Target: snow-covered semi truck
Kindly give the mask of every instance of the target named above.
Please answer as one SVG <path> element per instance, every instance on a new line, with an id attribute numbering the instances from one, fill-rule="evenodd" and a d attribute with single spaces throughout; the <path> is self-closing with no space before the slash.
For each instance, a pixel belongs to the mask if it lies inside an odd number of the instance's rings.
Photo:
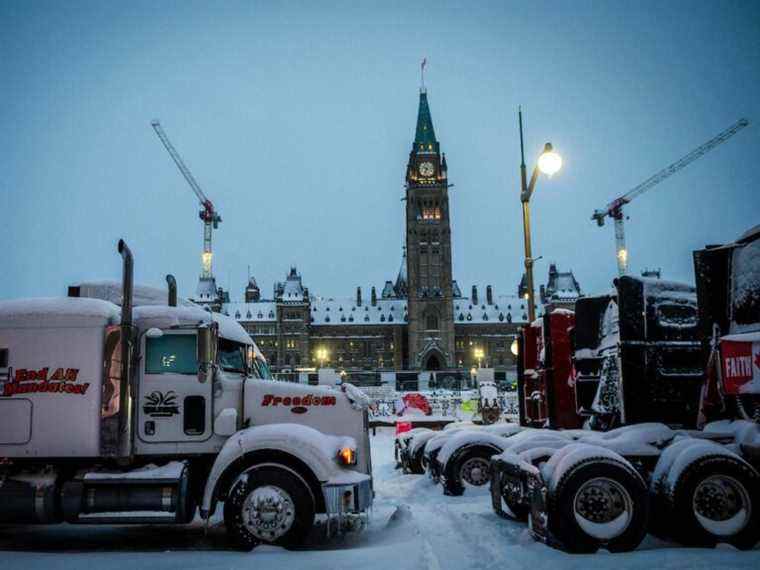
<path id="1" fill-rule="evenodd" d="M 631 424 L 602 433 L 583 430 L 527 430 L 511 438 L 505 450 L 491 459 L 491 495 L 495 512 L 518 519 L 529 519 L 534 537 L 571 552 L 590 552 L 600 548 L 619 552 L 636 548 L 648 530 L 689 545 L 712 546 L 721 541 L 742 549 L 752 548 L 760 539 L 760 416 L 757 405 L 760 398 L 760 227 L 755 228 L 730 245 L 709 247 L 694 253 L 697 290 L 668 283 L 626 278 L 617 281 L 617 294 L 599 301 L 598 319 L 582 319 L 580 309 L 576 315 L 576 360 L 593 359 L 585 374 L 598 380 L 589 397 L 579 388 L 579 411 L 598 418 L 595 428 L 618 423 Z"/>
<path id="2" fill-rule="evenodd" d="M 261 543 L 297 544 L 307 536 L 318 514 L 327 515 L 328 528 L 354 526 L 370 506 L 373 498 L 366 401 L 352 385 L 335 388 L 306 386 L 269 380 L 264 359 L 247 333 L 234 319 L 187 304 L 176 307 L 176 289 L 160 304 L 133 305 L 132 255 L 123 241 L 119 243 L 124 269 L 119 305 L 101 298 L 84 298 L 98 287 L 72 287 L 67 298 L 0 301 L 0 524 L 58 523 L 97 524 L 150 523 L 182 524 L 192 521 L 197 511 L 207 522 L 222 501 L 226 529 L 237 544 L 249 548 Z"/>

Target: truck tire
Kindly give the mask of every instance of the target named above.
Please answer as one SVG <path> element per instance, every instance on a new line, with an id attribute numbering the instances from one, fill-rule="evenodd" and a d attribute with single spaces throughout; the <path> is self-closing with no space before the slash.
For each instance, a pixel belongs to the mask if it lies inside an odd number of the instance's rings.
<path id="1" fill-rule="evenodd" d="M 461 496 L 464 492 L 467 485 L 478 487 L 489 484 L 490 478 L 490 457 L 499 451 L 480 446 L 476 446 L 462 452 L 459 456 L 454 459 L 454 464 L 447 467 L 447 475 L 445 479 L 444 494 L 454 496 Z"/>
<path id="2" fill-rule="evenodd" d="M 564 473 L 553 492 L 549 493 L 547 504 L 548 517 L 551 533 L 566 551 L 577 553 L 592 553 L 602 547 L 612 552 L 625 552 L 635 549 L 642 541 L 646 533 L 649 510 L 648 491 L 641 476 L 630 467 L 619 461 L 608 457 L 592 457 L 581 461 Z"/>
<path id="3" fill-rule="evenodd" d="M 525 522 L 528 520 L 531 509 L 530 505 L 516 500 L 513 494 L 506 490 L 504 490 L 501 495 L 505 503 L 509 510 L 509 512 L 505 512 L 505 516 L 520 522 Z"/>
<path id="4" fill-rule="evenodd" d="M 760 478 L 755 470 L 745 462 L 734 457 L 723 455 L 704 456 L 687 466 L 672 487 L 667 490 L 665 501 L 671 537 L 685 545 L 713 547 L 721 541 L 743 550 L 750 549 L 760 540 Z"/>
<path id="5" fill-rule="evenodd" d="M 409 472 L 413 474 L 425 474 L 425 468 L 423 464 L 424 446 L 422 446 L 414 453 L 410 453 Z"/>
<path id="6" fill-rule="evenodd" d="M 224 518 L 228 535 L 235 544 L 245 550 L 250 550 L 260 544 L 275 544 L 285 546 L 297 545 L 302 543 L 311 529 L 315 518 L 315 508 L 314 499 L 306 483 L 297 475 L 289 469 L 269 465 L 255 468 L 243 474 L 233 486 L 224 504 Z"/>

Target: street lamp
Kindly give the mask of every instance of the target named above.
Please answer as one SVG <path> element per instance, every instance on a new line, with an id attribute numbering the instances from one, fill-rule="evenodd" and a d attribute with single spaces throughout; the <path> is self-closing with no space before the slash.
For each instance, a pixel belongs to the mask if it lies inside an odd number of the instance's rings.
<path id="1" fill-rule="evenodd" d="M 562 163 L 560 155 L 555 152 L 551 144 L 547 142 L 543 152 L 540 156 L 534 169 L 529 184 L 527 179 L 524 155 L 524 145 L 522 115 L 521 109 L 519 109 L 519 123 L 521 154 L 521 198 L 523 218 L 526 278 L 529 322 L 535 321 L 535 304 L 533 270 L 534 259 L 532 255 L 530 225 L 530 210 L 529 201 L 534 191 L 539 172 L 543 173 L 550 177 L 560 170 Z"/>
<path id="2" fill-rule="evenodd" d="M 328 358 L 328 352 L 326 348 L 325 347 L 321 347 L 317 349 L 316 354 L 318 359 L 320 363 L 320 368 L 324 367 L 324 363 Z"/>
<path id="3" fill-rule="evenodd" d="M 514 356 L 518 356 L 519 352 L 519 346 L 517 338 L 515 338 L 511 344 L 510 348 L 511 352 Z"/>
<path id="4" fill-rule="evenodd" d="M 481 368 L 482 361 L 484 357 L 484 351 L 483 349 L 478 347 L 474 349 L 474 356 L 475 358 L 478 362 L 478 368 Z"/>

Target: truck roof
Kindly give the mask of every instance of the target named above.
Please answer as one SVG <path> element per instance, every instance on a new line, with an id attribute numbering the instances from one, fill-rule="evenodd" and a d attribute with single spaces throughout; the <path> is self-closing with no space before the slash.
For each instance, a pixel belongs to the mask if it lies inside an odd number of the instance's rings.
<path id="1" fill-rule="evenodd" d="M 0 301 L 0 328 L 38 327 L 59 326 L 104 326 L 110 324 L 118 324 L 120 319 L 120 308 L 114 304 L 100 299 L 63 297 L 65 298 L 34 298 Z"/>
<path id="2" fill-rule="evenodd" d="M 79 296 L 106 300 L 115 304 L 121 306 L 123 300 L 122 293 L 122 283 L 112 280 L 98 280 L 94 281 L 83 281 L 74 283 L 69 287 L 75 287 L 79 289 Z M 158 305 L 167 305 L 168 299 L 168 293 L 166 289 L 145 285 L 135 284 L 133 288 L 133 306 Z M 180 306 L 188 306 L 192 307 L 198 305 L 178 296 L 177 303 Z"/>
<path id="3" fill-rule="evenodd" d="M 155 305 L 147 305 L 134 308 L 134 321 L 140 329 L 146 330 L 152 327 L 167 329 L 174 326 L 189 325 L 195 325 L 203 323 L 217 322 L 219 326 L 219 335 L 223 338 L 248 345 L 254 344 L 251 338 L 236 320 L 223 314 L 210 312 L 195 306 L 176 307 Z"/>

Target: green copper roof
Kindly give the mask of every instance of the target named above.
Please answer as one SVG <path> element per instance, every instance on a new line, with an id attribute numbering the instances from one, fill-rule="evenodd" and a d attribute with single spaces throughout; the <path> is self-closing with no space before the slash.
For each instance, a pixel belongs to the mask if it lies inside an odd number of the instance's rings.
<path id="1" fill-rule="evenodd" d="M 434 130 L 426 92 L 422 91 L 420 94 L 420 98 L 417 123 L 416 127 L 415 144 L 433 144 L 437 143 Z"/>

